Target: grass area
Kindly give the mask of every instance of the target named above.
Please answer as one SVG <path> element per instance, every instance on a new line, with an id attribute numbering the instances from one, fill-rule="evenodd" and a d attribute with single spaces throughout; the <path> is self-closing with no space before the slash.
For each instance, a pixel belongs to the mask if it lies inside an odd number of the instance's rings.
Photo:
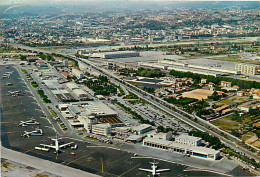
<path id="1" fill-rule="evenodd" d="M 127 81 L 128 83 L 133 85 L 135 86 L 139 83 L 137 82 L 131 81 Z"/>
<path id="2" fill-rule="evenodd" d="M 53 116 L 57 116 L 57 114 L 52 110 L 50 110 L 51 115 Z"/>
<path id="3" fill-rule="evenodd" d="M 211 59 L 225 61 L 234 62 L 243 63 L 254 64 L 258 64 L 260 63 L 256 61 L 246 60 L 245 60 L 236 55 L 229 55 L 231 56 L 219 57 L 213 58 Z"/>
<path id="4" fill-rule="evenodd" d="M 28 73 L 27 70 L 23 69 L 21 69 L 21 73 L 22 72 L 26 74 Z"/>
<path id="5" fill-rule="evenodd" d="M 34 81 L 32 82 L 31 83 L 32 87 L 37 88 L 38 86 L 38 84 Z"/>
<path id="6" fill-rule="evenodd" d="M 117 146 L 120 146 L 122 144 L 120 143 L 117 143 L 113 145 Z"/>
<path id="7" fill-rule="evenodd" d="M 87 137 L 84 137 L 84 139 L 92 140 L 95 141 L 99 141 L 97 139 L 89 137 L 85 136 Z"/>
<path id="8" fill-rule="evenodd" d="M 122 98 L 125 99 L 138 99 L 139 97 L 133 93 L 132 92 L 128 92 L 130 93 Z"/>
<path id="9" fill-rule="evenodd" d="M 239 104 L 240 103 L 241 103 L 245 102 L 249 100 L 249 97 L 242 96 L 244 97 L 238 96 L 235 96 L 222 100 L 221 101 L 216 103 L 215 105 L 217 106 L 221 106 L 225 104 L 228 104 L 230 102 L 235 102 Z"/>
<path id="10" fill-rule="evenodd" d="M 45 94 L 43 90 L 38 90 L 37 93 L 37 95 L 38 93 L 43 100 L 43 103 L 51 103 L 51 102 Z"/>
<path id="11" fill-rule="evenodd" d="M 255 135 L 253 132 L 249 132 L 247 133 L 244 135 L 243 135 L 241 139 L 244 141 L 248 140 L 249 139 Z"/>
<path id="12" fill-rule="evenodd" d="M 12 164 L 4 160 L 1 160 L 1 166 L 7 169 L 9 168 L 7 167 L 12 167 Z"/>
<path id="13" fill-rule="evenodd" d="M 65 128 L 65 125 L 61 124 L 63 125 L 60 125 L 61 128 Z"/>
<path id="14" fill-rule="evenodd" d="M 217 126 L 221 129 L 225 131 L 230 132 L 235 129 L 238 129 L 239 125 L 239 123 L 235 121 L 232 120 L 232 115 L 227 116 L 225 117 L 212 122 L 212 124 Z"/>
<path id="15" fill-rule="evenodd" d="M 37 174 L 33 177 L 49 177 L 49 175 L 41 174 Z"/>
<path id="16" fill-rule="evenodd" d="M 260 139 L 259 139 L 253 143 L 251 144 L 255 147 L 260 148 Z"/>

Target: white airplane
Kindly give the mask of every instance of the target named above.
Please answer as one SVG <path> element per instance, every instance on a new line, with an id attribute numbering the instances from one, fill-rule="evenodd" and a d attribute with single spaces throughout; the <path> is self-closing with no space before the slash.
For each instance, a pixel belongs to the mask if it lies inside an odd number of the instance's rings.
<path id="1" fill-rule="evenodd" d="M 54 145 L 39 144 L 41 145 L 39 146 L 43 146 L 45 148 L 51 148 L 55 150 L 54 154 L 55 153 L 57 153 L 64 152 L 64 151 L 60 149 L 65 148 L 68 146 L 70 146 L 75 142 L 70 142 L 65 144 L 61 144 L 61 146 L 59 140 L 63 139 L 61 138 L 59 138 L 55 137 L 57 138 L 52 138 L 50 139 L 54 141 Z M 34 147 L 37 149 L 42 150 L 38 147 Z"/>
<path id="2" fill-rule="evenodd" d="M 36 121 L 34 118 L 29 119 L 31 120 L 25 121 L 20 121 L 20 124 L 17 126 L 27 127 L 29 125 L 38 125 L 41 123 L 37 122 Z"/>
<path id="3" fill-rule="evenodd" d="M 147 169 L 139 168 L 139 170 L 148 172 L 152 173 L 153 176 L 159 176 L 161 171 L 162 172 L 163 172 L 171 170 L 169 169 L 165 169 L 157 170 L 158 167 L 155 165 L 159 163 L 158 162 L 154 162 L 156 161 L 152 162 L 149 162 L 152 164 L 151 168 L 153 169 Z"/>
<path id="4" fill-rule="evenodd" d="M 43 135 L 43 133 L 42 129 L 40 129 L 37 127 L 34 131 L 28 132 L 29 131 L 24 131 L 24 134 L 20 136 L 28 137 L 31 136 L 39 136 Z"/>
<path id="5" fill-rule="evenodd" d="M 12 96 L 21 96 L 22 94 L 22 90 L 17 90 L 19 91 L 7 91 L 10 93 L 7 95 Z"/>
<path id="6" fill-rule="evenodd" d="M 4 85 L 9 86 L 14 85 L 11 83 L 7 83 Z"/>

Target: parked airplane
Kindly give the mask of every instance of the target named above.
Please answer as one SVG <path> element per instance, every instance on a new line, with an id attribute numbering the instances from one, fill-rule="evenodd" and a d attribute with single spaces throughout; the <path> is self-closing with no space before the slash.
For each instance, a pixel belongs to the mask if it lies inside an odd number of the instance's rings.
<path id="1" fill-rule="evenodd" d="M 31 136 L 39 136 L 43 135 L 43 133 L 42 129 L 40 129 L 37 127 L 34 131 L 28 132 L 29 131 L 24 131 L 24 134 L 20 136 L 28 137 Z"/>
<path id="2" fill-rule="evenodd" d="M 139 168 L 139 170 L 148 172 L 152 173 L 153 176 L 157 176 L 161 174 L 159 173 L 162 172 L 169 171 L 171 169 L 165 169 L 157 170 L 158 167 L 155 165 L 159 163 L 158 162 L 154 162 L 156 161 L 152 162 L 149 162 L 152 164 L 151 168 L 153 169 L 147 169 Z"/>
<path id="3" fill-rule="evenodd" d="M 12 86 L 14 84 L 10 83 L 7 83 L 4 85 L 8 86 Z"/>
<path id="4" fill-rule="evenodd" d="M 53 153 L 57 153 L 64 152 L 64 151 L 60 149 L 65 148 L 68 146 L 70 146 L 75 142 L 71 142 L 64 144 L 62 144 L 58 141 L 62 139 L 63 138 L 59 138 L 55 137 L 57 138 L 52 138 L 50 139 L 54 141 L 54 145 L 50 145 L 42 144 L 39 145 L 43 147 L 44 148 L 39 147 L 35 147 L 35 149 L 41 150 L 48 151 L 51 147 L 53 149 L 56 151 Z M 49 149 L 45 149 L 48 148 L 49 148 Z"/>
<path id="5" fill-rule="evenodd" d="M 23 94 L 22 95 L 22 90 L 17 90 L 19 91 L 7 91 L 10 93 L 7 95 L 12 96 L 22 96 Z"/>
<path id="6" fill-rule="evenodd" d="M 38 125 L 41 123 L 37 122 L 36 121 L 34 118 L 29 119 L 31 120 L 25 121 L 20 121 L 20 124 L 17 126 L 27 127 L 29 125 Z"/>

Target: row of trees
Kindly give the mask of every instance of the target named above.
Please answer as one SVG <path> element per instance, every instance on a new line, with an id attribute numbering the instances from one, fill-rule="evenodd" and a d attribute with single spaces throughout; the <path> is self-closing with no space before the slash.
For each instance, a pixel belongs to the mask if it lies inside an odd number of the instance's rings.
<path id="1" fill-rule="evenodd" d="M 139 68 L 136 72 L 136 76 L 149 77 L 153 77 L 151 78 L 156 77 L 162 77 L 166 75 L 165 72 L 162 71 L 158 69 L 151 69 Z"/>
<path id="2" fill-rule="evenodd" d="M 86 86 L 95 92 L 95 95 L 102 95 L 109 96 L 111 94 L 115 94 L 117 93 L 117 89 L 114 84 L 109 83 L 108 79 L 106 78 L 108 77 L 103 76 L 99 76 L 97 79 L 97 81 L 92 81 L 94 80 L 89 79 L 85 82 L 84 83 Z"/>

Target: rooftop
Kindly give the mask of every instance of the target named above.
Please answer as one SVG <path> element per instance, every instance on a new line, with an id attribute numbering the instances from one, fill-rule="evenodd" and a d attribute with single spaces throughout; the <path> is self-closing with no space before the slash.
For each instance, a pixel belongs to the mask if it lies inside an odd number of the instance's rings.
<path id="1" fill-rule="evenodd" d="M 184 139 L 190 141 L 197 141 L 201 140 L 201 138 L 192 136 L 186 134 L 182 134 L 177 137 L 179 139 Z"/>

